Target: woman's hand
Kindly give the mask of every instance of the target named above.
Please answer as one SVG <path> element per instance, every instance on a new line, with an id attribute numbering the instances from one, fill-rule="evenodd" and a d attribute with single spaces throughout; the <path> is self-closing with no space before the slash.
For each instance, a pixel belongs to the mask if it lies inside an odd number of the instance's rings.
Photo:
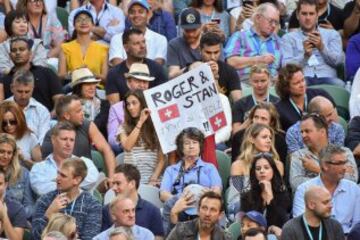
<path id="1" fill-rule="evenodd" d="M 263 199 L 266 204 L 267 205 L 271 204 L 270 203 L 273 199 L 274 198 L 272 188 L 271 182 L 266 180 L 262 180 L 264 181 L 260 181 L 259 184 L 262 190 L 262 191 L 261 195 Z"/>
<path id="2" fill-rule="evenodd" d="M 142 110 L 141 111 L 139 121 L 139 122 L 141 125 L 147 120 L 150 115 L 151 111 L 149 110 L 151 109 L 145 108 Z"/>

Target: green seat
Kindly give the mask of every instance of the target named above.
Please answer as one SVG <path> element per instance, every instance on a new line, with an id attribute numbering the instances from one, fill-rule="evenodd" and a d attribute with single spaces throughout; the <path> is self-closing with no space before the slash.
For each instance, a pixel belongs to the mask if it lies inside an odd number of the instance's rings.
<path id="1" fill-rule="evenodd" d="M 103 198 L 100 192 L 97 190 L 97 189 L 93 191 L 93 195 L 96 200 L 101 204 L 103 204 Z"/>
<path id="2" fill-rule="evenodd" d="M 107 170 L 105 166 L 104 159 L 101 153 L 95 150 L 91 150 L 92 162 L 93 160 L 94 164 L 97 168 L 99 172 L 104 172 L 107 176 Z"/>
<path id="3" fill-rule="evenodd" d="M 338 114 L 346 120 L 349 120 L 350 116 L 349 115 L 349 105 L 350 93 L 344 88 L 332 85 L 323 84 L 321 85 L 315 85 L 309 86 L 309 88 L 313 88 L 322 89 L 329 93 L 334 100 L 337 107 L 338 113 Z"/>
<path id="4" fill-rule="evenodd" d="M 231 224 L 227 229 L 227 231 L 231 233 L 232 237 L 232 240 L 237 240 L 240 235 L 241 235 L 241 231 L 240 230 L 241 226 L 240 222 L 235 222 Z"/>
<path id="5" fill-rule="evenodd" d="M 59 20 L 62 25 L 62 27 L 66 30 L 68 30 L 68 20 L 69 14 L 66 9 L 65 9 L 61 7 L 57 7 L 56 9 L 56 13 Z"/>
<path id="6" fill-rule="evenodd" d="M 231 165 L 231 161 L 230 157 L 223 152 L 218 150 L 216 150 L 216 153 L 218 165 L 219 169 L 218 169 L 220 176 L 222 180 L 223 187 L 223 191 L 225 191 L 227 189 L 229 181 Z"/>
<path id="7" fill-rule="evenodd" d="M 23 240 L 30 240 L 32 239 L 31 235 L 32 237 L 31 232 L 31 231 L 27 229 L 25 229 L 23 237 Z"/>
<path id="8" fill-rule="evenodd" d="M 339 116 L 339 124 L 341 124 L 345 132 L 345 135 L 347 135 L 348 125 L 347 121 L 343 118 Z"/>

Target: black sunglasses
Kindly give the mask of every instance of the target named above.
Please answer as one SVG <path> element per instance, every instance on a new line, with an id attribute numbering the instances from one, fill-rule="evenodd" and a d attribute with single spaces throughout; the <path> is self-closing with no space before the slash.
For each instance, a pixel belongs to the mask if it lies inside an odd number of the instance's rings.
<path id="1" fill-rule="evenodd" d="M 273 154 L 269 152 L 261 152 L 259 153 L 254 156 L 254 160 L 257 160 L 261 158 L 270 159 L 274 158 L 273 157 Z"/>
<path id="2" fill-rule="evenodd" d="M 10 125 L 10 126 L 17 125 L 17 121 L 15 120 L 3 120 L 2 125 L 3 128 Z"/>

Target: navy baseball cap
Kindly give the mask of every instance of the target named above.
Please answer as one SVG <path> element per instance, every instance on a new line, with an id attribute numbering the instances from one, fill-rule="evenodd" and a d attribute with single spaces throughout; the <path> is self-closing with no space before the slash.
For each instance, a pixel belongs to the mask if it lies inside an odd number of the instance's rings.
<path id="1" fill-rule="evenodd" d="M 180 14 L 180 27 L 184 29 L 196 29 L 201 27 L 201 18 L 200 14 L 196 9 L 192 8 L 185 8 Z"/>
<path id="2" fill-rule="evenodd" d="M 256 211 L 251 211 L 244 213 L 244 212 L 240 214 L 241 221 L 244 217 L 246 217 L 254 222 L 255 222 L 266 229 L 267 227 L 267 221 L 263 215 L 260 212 Z"/>

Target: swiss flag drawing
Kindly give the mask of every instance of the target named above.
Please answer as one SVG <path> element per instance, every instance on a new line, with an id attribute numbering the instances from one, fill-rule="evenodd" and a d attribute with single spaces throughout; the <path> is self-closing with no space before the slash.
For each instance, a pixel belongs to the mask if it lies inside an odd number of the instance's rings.
<path id="1" fill-rule="evenodd" d="M 158 112 L 160 119 L 161 122 L 165 122 L 172 119 L 176 118 L 180 116 L 179 111 L 177 104 L 174 104 L 158 110 Z"/>
<path id="2" fill-rule="evenodd" d="M 224 111 L 220 112 L 211 117 L 209 120 L 213 130 L 215 132 L 219 129 L 227 125 L 226 120 L 224 112 L 222 112 Z"/>

